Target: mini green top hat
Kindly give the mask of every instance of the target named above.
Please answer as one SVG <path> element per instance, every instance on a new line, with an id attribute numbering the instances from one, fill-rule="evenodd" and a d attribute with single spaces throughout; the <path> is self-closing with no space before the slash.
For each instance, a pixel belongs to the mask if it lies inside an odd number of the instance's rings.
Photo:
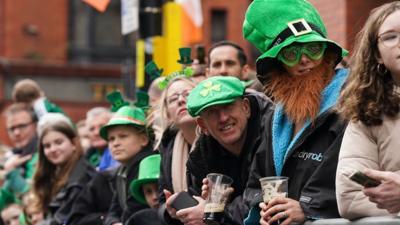
<path id="1" fill-rule="evenodd" d="M 333 41 L 327 39 L 327 32 L 324 24 L 317 10 L 306 0 L 254 0 L 247 9 L 243 26 L 243 36 L 263 53 L 257 60 L 256 66 L 258 75 L 264 75 L 270 71 L 275 66 L 274 61 L 281 49 L 295 42 L 303 43 L 312 42 L 327 42 L 328 48 L 334 51 L 338 57 L 337 64 L 348 52 Z"/>
<path id="2" fill-rule="evenodd" d="M 103 126 L 100 130 L 100 135 L 103 139 L 107 140 L 108 134 L 107 130 L 111 127 L 121 125 L 130 125 L 140 129 L 145 128 L 145 127 L 147 123 L 145 114 L 142 109 L 136 107 L 130 106 L 123 106 L 114 114 L 107 124 Z"/>
<path id="3" fill-rule="evenodd" d="M 155 63 L 154 61 L 151 61 L 147 63 L 145 67 L 145 72 L 150 75 L 150 79 L 153 80 L 159 77 L 160 77 L 163 72 L 163 69 L 159 69 Z"/>
<path id="4" fill-rule="evenodd" d="M 190 64 L 194 61 L 191 58 L 191 48 L 179 48 L 180 59 L 176 61 L 179 63 L 182 64 Z"/>
<path id="5" fill-rule="evenodd" d="M 135 106 L 144 110 L 145 112 L 149 107 L 149 96 L 147 92 L 139 90 L 137 90 L 136 93 L 136 102 L 134 104 Z"/>
<path id="6" fill-rule="evenodd" d="M 111 111 L 114 112 L 115 112 L 120 108 L 124 106 L 129 105 L 129 102 L 126 102 L 123 98 L 120 92 L 119 91 L 116 91 L 109 93 L 106 98 L 107 98 L 108 102 L 112 103 L 111 104 Z"/>
<path id="7" fill-rule="evenodd" d="M 202 81 L 192 90 L 187 98 L 187 109 L 190 115 L 194 117 L 199 115 L 206 108 L 214 105 L 227 104 L 232 102 L 243 95 L 248 82 L 241 82 L 238 78 L 230 76 L 215 76 Z"/>
<path id="8" fill-rule="evenodd" d="M 139 201 L 139 202 L 147 205 L 142 189 L 143 185 L 148 183 L 157 182 L 160 174 L 160 164 L 161 158 L 159 154 L 155 154 L 147 157 L 143 159 L 140 163 L 139 167 L 139 171 L 138 178 L 132 181 L 130 185 L 130 189 L 131 193 L 135 199 Z"/>

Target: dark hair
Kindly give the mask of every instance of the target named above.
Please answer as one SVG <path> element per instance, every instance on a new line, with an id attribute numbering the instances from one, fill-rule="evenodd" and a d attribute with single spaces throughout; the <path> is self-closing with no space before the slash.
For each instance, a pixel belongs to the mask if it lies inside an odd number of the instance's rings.
<path id="1" fill-rule="evenodd" d="M 68 124 L 64 122 L 59 122 L 50 125 L 44 128 L 39 138 L 39 147 L 38 151 L 39 157 L 36 167 L 36 172 L 33 178 L 33 193 L 37 196 L 39 201 L 38 205 L 45 213 L 48 209 L 48 205 L 56 194 L 57 194 L 66 183 L 74 167 L 83 153 L 76 130 Z M 51 163 L 44 154 L 43 137 L 52 131 L 56 131 L 63 134 L 76 146 L 76 151 L 64 166 L 57 166 Z"/>
<path id="2" fill-rule="evenodd" d="M 210 49 L 208 51 L 208 65 L 210 60 L 210 55 L 212 51 L 216 48 L 223 46 L 230 46 L 236 49 L 237 51 L 237 56 L 241 66 L 243 67 L 243 66 L 247 64 L 247 58 L 245 53 L 242 47 L 241 47 L 237 44 L 234 43 L 230 41 L 225 40 L 216 43 L 212 45 Z"/>

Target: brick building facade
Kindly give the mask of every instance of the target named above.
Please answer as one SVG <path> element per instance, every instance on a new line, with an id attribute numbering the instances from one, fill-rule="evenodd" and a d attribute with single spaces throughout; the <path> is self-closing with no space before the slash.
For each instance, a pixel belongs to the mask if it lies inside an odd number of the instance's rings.
<path id="1" fill-rule="evenodd" d="M 123 78 L 121 65 L 124 60 L 133 60 L 135 33 L 124 37 L 120 35 L 119 0 L 112 0 L 110 6 L 104 14 L 98 13 L 85 4 L 80 0 L 59 0 L 55 1 L 35 0 L 0 0 L 0 112 L 10 101 L 10 93 L 12 85 L 19 79 L 26 77 L 37 79 L 50 99 L 63 107 L 66 112 L 76 121 L 83 118 L 87 110 L 94 105 L 105 105 L 104 94 L 116 87 L 120 87 L 127 83 Z M 243 47 L 249 57 L 250 66 L 254 64 L 259 52 L 242 37 L 242 24 L 247 7 L 252 0 L 202 0 L 204 23 L 203 28 L 204 38 L 203 43 L 207 49 L 216 41 L 224 39 L 234 41 Z M 355 35 L 360 29 L 372 8 L 391 1 L 387 0 L 310 0 L 317 8 L 326 24 L 329 37 L 351 51 Z M 0 137 L 5 137 L 3 124 L 1 120 Z M 78 91 L 76 84 L 81 89 L 90 91 Z"/>

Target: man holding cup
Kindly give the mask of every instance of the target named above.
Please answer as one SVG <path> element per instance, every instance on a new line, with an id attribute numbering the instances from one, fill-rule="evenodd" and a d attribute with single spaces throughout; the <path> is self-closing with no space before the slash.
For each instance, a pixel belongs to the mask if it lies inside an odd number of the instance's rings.
<path id="1" fill-rule="evenodd" d="M 197 122 L 202 132 L 197 142 L 195 149 L 190 153 L 187 165 L 187 170 L 193 185 L 189 185 L 189 190 L 194 194 L 200 195 L 203 179 L 210 173 L 218 173 L 226 175 L 233 179 L 232 186 L 234 190 L 229 199 L 224 210 L 224 224 L 242 224 L 243 219 L 247 212 L 247 208 L 243 208 L 242 199 L 242 194 L 248 179 L 250 166 L 254 155 L 261 142 L 263 130 L 262 115 L 272 113 L 273 105 L 270 100 L 260 93 L 245 93 L 247 83 L 242 81 L 235 77 L 229 76 L 213 76 L 199 83 L 190 93 L 187 99 L 187 108 L 190 115 L 197 118 Z M 200 222 L 204 212 L 204 201 L 195 207 L 176 212 L 183 222 L 193 224 L 194 219 Z M 206 210 L 211 208 L 206 206 Z"/>

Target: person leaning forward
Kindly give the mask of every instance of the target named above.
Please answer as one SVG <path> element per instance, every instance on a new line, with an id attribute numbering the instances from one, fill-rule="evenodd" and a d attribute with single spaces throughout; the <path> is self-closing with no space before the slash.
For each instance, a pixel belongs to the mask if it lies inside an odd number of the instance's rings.
<path id="1" fill-rule="evenodd" d="M 246 93 L 245 90 L 247 83 L 239 80 L 238 78 L 230 76 L 215 76 L 199 83 L 190 93 L 188 97 L 187 108 L 190 115 L 197 118 L 197 123 L 202 131 L 194 150 L 190 153 L 187 165 L 187 172 L 191 181 L 189 187 L 189 191 L 193 191 L 193 194 L 197 195 L 201 194 L 203 182 L 207 185 L 207 180 L 203 180 L 208 173 L 219 173 L 227 175 L 233 179 L 233 185 L 234 190 L 231 196 L 224 213 L 224 224 L 242 224 L 243 218 L 247 213 L 248 209 L 242 203 L 242 194 L 249 175 L 249 168 L 253 159 L 254 154 L 259 146 L 263 135 L 263 128 L 261 119 L 264 114 L 272 113 L 273 109 L 273 104 L 266 96 L 260 93 Z M 200 204 L 194 208 L 184 209 L 177 212 L 177 215 L 182 222 L 188 223 L 201 224 L 204 211 L 204 199 L 198 198 Z"/>

